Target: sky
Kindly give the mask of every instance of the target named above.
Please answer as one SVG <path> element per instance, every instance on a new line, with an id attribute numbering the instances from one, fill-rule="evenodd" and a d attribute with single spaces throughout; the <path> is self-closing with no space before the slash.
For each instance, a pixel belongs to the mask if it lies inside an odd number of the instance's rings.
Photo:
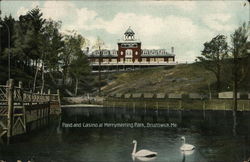
<path id="1" fill-rule="evenodd" d="M 175 49 L 176 61 L 181 62 L 192 62 L 200 55 L 203 48 L 203 44 L 219 34 L 225 34 L 230 42 L 230 35 L 244 22 L 248 22 L 249 6 L 244 4 L 247 0 L 213 1 L 153 1 L 149 0 L 125 1 L 124 0 L 108 1 L 78 1 L 69 0 L 59 1 L 10 1 L 4 0 L 1 2 L 2 16 L 11 14 L 17 20 L 20 15 L 26 14 L 29 10 L 38 6 L 43 13 L 43 17 L 47 19 L 51 18 L 56 21 L 62 21 L 62 26 L 61 30 L 64 34 L 69 30 L 75 30 L 89 40 L 92 45 L 99 36 L 105 43 L 105 48 L 110 49 L 117 49 L 117 40 L 122 39 L 125 31 L 130 26 L 135 33 L 135 37 L 142 42 L 142 49 L 167 49 L 170 53 L 172 45 Z"/>

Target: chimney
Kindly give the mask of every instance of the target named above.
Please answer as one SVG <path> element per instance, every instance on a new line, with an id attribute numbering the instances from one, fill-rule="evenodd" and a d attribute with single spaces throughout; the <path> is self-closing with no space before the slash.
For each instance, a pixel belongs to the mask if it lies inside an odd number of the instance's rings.
<path id="1" fill-rule="evenodd" d="M 174 51 L 174 47 L 171 47 L 171 52 L 173 55 Z"/>

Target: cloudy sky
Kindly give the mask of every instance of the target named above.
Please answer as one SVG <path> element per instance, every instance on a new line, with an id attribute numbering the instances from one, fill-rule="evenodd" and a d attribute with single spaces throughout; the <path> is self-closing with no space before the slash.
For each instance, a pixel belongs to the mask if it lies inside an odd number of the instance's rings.
<path id="1" fill-rule="evenodd" d="M 117 49 L 117 41 L 122 38 L 125 31 L 130 25 L 137 37 L 141 40 L 143 49 L 157 49 L 164 48 L 170 50 L 173 45 L 175 48 L 176 57 L 178 62 L 192 61 L 200 54 L 203 47 L 203 43 L 210 40 L 218 34 L 223 34 L 229 37 L 232 32 L 241 24 L 248 21 L 248 4 L 244 6 L 245 0 L 227 1 L 152 1 L 147 0 L 135 1 L 83 1 L 33 1 L 8 1 L 6 0 L 1 2 L 2 14 L 6 16 L 10 14 L 17 19 L 20 15 L 24 14 L 29 10 L 37 6 L 42 10 L 44 17 L 62 21 L 62 32 L 73 29 L 77 31 L 92 42 L 94 42 L 98 36 L 105 41 L 106 48 L 113 49 Z"/>

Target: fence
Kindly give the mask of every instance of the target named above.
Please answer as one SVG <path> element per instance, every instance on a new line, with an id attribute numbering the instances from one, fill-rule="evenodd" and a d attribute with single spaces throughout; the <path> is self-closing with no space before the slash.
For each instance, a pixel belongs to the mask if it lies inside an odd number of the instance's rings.
<path id="1" fill-rule="evenodd" d="M 0 85 L 0 139 L 6 135 L 7 137 L 7 143 L 9 143 L 10 137 L 19 134 L 26 133 L 27 127 L 28 122 L 44 119 L 48 122 L 49 116 L 53 113 L 60 113 L 60 98 L 59 89 L 56 94 L 51 94 L 49 89 L 47 94 L 43 93 L 44 94 L 38 93 L 34 93 L 30 91 L 26 91 L 23 89 L 22 82 L 19 82 L 18 87 L 14 86 L 14 79 L 8 80 L 6 85 Z"/>

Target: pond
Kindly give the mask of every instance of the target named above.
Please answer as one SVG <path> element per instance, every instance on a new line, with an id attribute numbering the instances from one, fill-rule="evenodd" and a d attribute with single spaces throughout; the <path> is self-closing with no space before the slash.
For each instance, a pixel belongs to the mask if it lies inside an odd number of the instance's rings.
<path id="1" fill-rule="evenodd" d="M 51 120 L 49 127 L 34 131 L 13 141 L 9 146 L 1 145 L 0 154 L 0 160 L 13 161 L 19 159 L 25 161 L 29 160 L 34 161 L 95 161 L 124 162 L 134 161 L 179 162 L 232 162 L 240 162 L 250 157 L 250 139 L 249 135 L 250 131 L 250 112 L 238 112 L 237 136 L 233 136 L 232 131 L 232 112 L 228 111 L 190 111 L 139 109 L 113 108 L 63 108 L 61 117 Z M 143 149 L 147 149 L 158 153 L 157 157 L 153 158 L 145 159 L 132 158 L 131 154 L 134 146 L 131 142 L 136 139 L 138 144 L 137 150 Z M 182 144 L 181 137 L 185 136 L 186 142 L 196 147 L 194 151 L 184 153 L 179 150 Z"/>

